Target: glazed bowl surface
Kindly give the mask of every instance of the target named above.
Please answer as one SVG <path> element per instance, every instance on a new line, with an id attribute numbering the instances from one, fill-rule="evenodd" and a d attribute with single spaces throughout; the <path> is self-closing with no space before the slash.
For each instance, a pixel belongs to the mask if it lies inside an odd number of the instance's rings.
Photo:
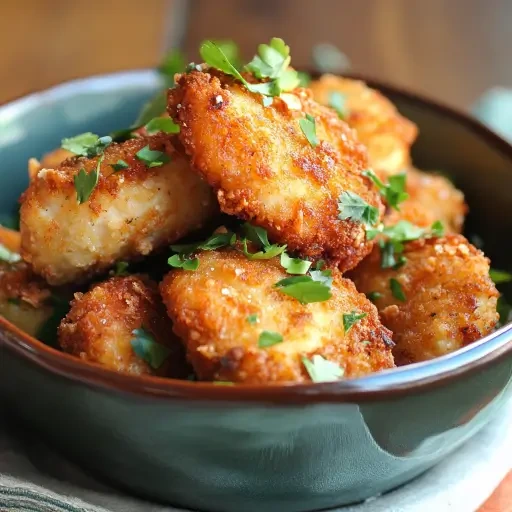
<path id="1" fill-rule="evenodd" d="M 3 413 L 15 416 L 58 450 L 100 478 L 139 496 L 196 510 L 220 512 L 300 512 L 324 509 L 362 500 L 403 484 L 441 461 L 499 413 L 502 405 L 512 397 L 512 329 L 508 326 L 452 355 L 363 378 L 333 383 L 275 387 L 229 386 L 119 375 L 85 363 L 34 340 L 0 318 L 0 399 Z M 130 125 L 142 104 L 159 86 L 158 79 L 152 71 L 135 71 L 75 81 L 21 99 L 0 107 L 0 214 L 10 214 L 27 183 L 26 161 L 59 146 L 61 138 L 87 131 L 102 134 Z M 442 106 L 389 86 L 369 81 L 393 100 L 404 115 L 418 124 L 421 133 L 413 151 L 417 168 L 445 171 L 465 193 L 471 209 L 466 232 L 479 234 L 495 266 L 506 270 L 512 246 L 512 147 L 475 121 Z"/>

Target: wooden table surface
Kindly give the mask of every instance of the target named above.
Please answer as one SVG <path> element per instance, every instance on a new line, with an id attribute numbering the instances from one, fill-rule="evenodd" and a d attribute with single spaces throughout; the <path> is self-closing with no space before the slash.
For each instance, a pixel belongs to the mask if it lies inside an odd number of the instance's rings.
<path id="1" fill-rule="evenodd" d="M 73 78 L 120 70 L 155 66 L 169 45 L 182 44 L 190 59 L 197 59 L 197 46 L 204 38 L 230 38 L 239 42 L 245 56 L 251 56 L 257 44 L 275 36 L 283 37 L 292 49 L 293 64 L 298 67 L 311 67 L 311 45 L 325 41 L 335 44 L 350 57 L 354 70 L 418 91 L 465 110 L 486 89 L 495 85 L 512 86 L 512 66 L 510 61 L 512 0 L 353 0 L 214 0 L 152 0 L 144 2 L 137 0 L 44 0 L 1 0 L 0 11 L 0 102 Z M 512 473 L 482 508 L 479 512 L 512 512 Z"/>

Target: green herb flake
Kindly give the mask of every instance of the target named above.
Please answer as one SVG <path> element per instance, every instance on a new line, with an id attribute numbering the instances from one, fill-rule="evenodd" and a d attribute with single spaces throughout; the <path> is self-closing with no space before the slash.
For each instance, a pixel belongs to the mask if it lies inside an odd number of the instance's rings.
<path id="1" fill-rule="evenodd" d="M 113 171 L 118 172 L 126 169 L 129 168 L 129 164 L 125 161 L 121 159 L 119 159 L 115 164 L 111 164 L 111 167 L 115 170 Z"/>
<path id="2" fill-rule="evenodd" d="M 130 274 L 127 270 L 129 266 L 128 262 L 122 261 L 117 261 L 113 273 L 114 276 L 126 276 Z"/>
<path id="3" fill-rule="evenodd" d="M 6 262 L 9 263 L 14 263 L 21 260 L 21 256 L 18 254 L 9 250 L 9 249 L 2 244 L 0 244 L 0 261 Z"/>
<path id="4" fill-rule="evenodd" d="M 106 147 L 108 147 L 112 142 L 112 138 L 109 136 L 100 137 L 97 135 L 90 132 L 87 132 L 71 138 L 66 138 L 62 140 L 61 147 L 77 155 L 92 158 L 96 156 L 102 155 Z"/>
<path id="5" fill-rule="evenodd" d="M 383 294 L 379 292 L 375 291 L 373 291 L 366 294 L 366 295 L 369 300 L 375 303 L 377 300 L 383 297 Z"/>
<path id="6" fill-rule="evenodd" d="M 323 73 L 329 73 L 342 74 L 347 72 L 350 68 L 350 62 L 347 56 L 343 53 L 335 46 L 329 43 L 323 43 L 313 46 L 312 53 L 313 61 L 316 69 Z"/>
<path id="7" fill-rule="evenodd" d="M 280 262 L 283 268 L 285 268 L 287 273 L 297 275 L 306 274 L 311 266 L 312 262 L 298 258 L 293 258 L 289 256 L 286 252 L 282 252 Z"/>
<path id="8" fill-rule="evenodd" d="M 406 172 L 399 173 L 390 177 L 387 184 L 383 183 L 372 170 L 365 170 L 362 174 L 372 180 L 372 181 L 377 187 L 381 195 L 385 200 L 388 205 L 398 211 L 400 211 L 399 205 L 410 197 L 406 190 Z"/>
<path id="9" fill-rule="evenodd" d="M 311 276 L 296 276 L 283 279 L 273 285 L 283 293 L 294 298 L 303 304 L 326 301 L 332 297 L 330 283 L 320 280 L 316 280 Z"/>
<path id="10" fill-rule="evenodd" d="M 214 250 L 222 247 L 235 245 L 236 239 L 236 235 L 230 231 L 215 233 L 204 241 L 190 244 L 179 244 L 171 245 L 171 250 L 182 255 L 189 255 L 198 250 Z"/>
<path id="11" fill-rule="evenodd" d="M 330 91 L 329 96 L 329 100 L 328 105 L 336 111 L 340 119 L 345 119 L 348 117 L 348 113 L 346 105 L 346 95 L 341 93 L 338 91 Z"/>
<path id="12" fill-rule="evenodd" d="M 86 172 L 84 168 L 81 168 L 78 173 L 74 177 L 74 184 L 77 196 L 77 200 L 79 204 L 82 204 L 88 200 L 97 185 L 99 178 L 101 166 L 102 160 L 103 162 L 103 157 L 100 157 L 98 161 L 95 169 L 89 173 Z"/>
<path id="13" fill-rule="evenodd" d="M 338 218 L 341 220 L 350 220 L 364 224 L 366 227 L 370 227 L 376 224 L 379 219 L 379 208 L 370 205 L 355 193 L 348 191 L 344 191 L 341 195 L 338 201 L 338 207 L 339 213 Z"/>
<path id="14" fill-rule="evenodd" d="M 265 330 L 260 333 L 258 341 L 258 348 L 266 348 L 282 342 L 283 341 L 283 337 L 280 333 L 272 331 L 267 331 Z"/>
<path id="15" fill-rule="evenodd" d="M 176 254 L 168 258 L 168 265 L 175 268 L 180 268 L 187 271 L 196 271 L 199 267 L 199 258 L 194 258 L 192 259 Z"/>
<path id="16" fill-rule="evenodd" d="M 171 352 L 169 348 L 157 342 L 151 334 L 143 328 L 139 328 L 132 331 L 134 337 L 131 341 L 132 348 L 136 354 L 150 365 L 154 369 L 160 368 Z"/>
<path id="17" fill-rule="evenodd" d="M 166 91 L 159 91 L 145 104 L 144 104 L 136 120 L 130 127 L 131 131 L 137 129 L 147 124 L 154 118 L 161 116 L 166 112 L 167 102 L 167 96 Z"/>
<path id="18" fill-rule="evenodd" d="M 290 55 L 290 49 L 281 38 L 272 38 L 269 45 L 261 43 L 258 47 L 258 53 L 246 67 L 246 69 L 258 78 L 268 78 L 273 79 L 278 78 L 283 71 L 289 66 L 291 58 Z"/>
<path id="19" fill-rule="evenodd" d="M 344 374 L 344 369 L 335 363 L 327 360 L 320 355 L 316 354 L 312 358 L 311 360 L 306 357 L 302 357 L 303 364 L 312 381 L 316 383 L 336 381 L 340 379 Z"/>
<path id="20" fill-rule="evenodd" d="M 273 97 L 269 96 L 263 96 L 262 99 L 262 103 L 264 107 L 267 107 L 273 104 Z"/>
<path id="21" fill-rule="evenodd" d="M 242 243 L 243 247 L 243 252 L 247 259 L 252 260 L 266 260 L 271 259 L 283 253 L 286 249 L 286 245 L 281 246 L 276 244 L 264 246 L 262 251 L 259 251 L 255 253 L 249 253 L 247 246 L 247 241 L 245 238 Z"/>
<path id="22" fill-rule="evenodd" d="M 155 117 L 148 122 L 145 126 L 146 131 L 148 135 L 152 135 L 156 133 L 176 134 L 180 132 L 180 128 L 171 118 L 167 117 Z"/>
<path id="23" fill-rule="evenodd" d="M 438 220 L 433 223 L 430 229 L 431 229 L 431 236 L 434 237 L 440 237 L 444 236 L 445 232 L 445 228 L 442 222 Z"/>
<path id="24" fill-rule="evenodd" d="M 395 278 L 391 278 L 390 281 L 390 287 L 393 297 L 394 297 L 398 300 L 404 302 L 407 300 L 405 294 L 401 285 Z"/>
<path id="25" fill-rule="evenodd" d="M 316 133 L 316 123 L 315 118 L 308 114 L 306 114 L 306 117 L 299 120 L 299 124 L 302 131 L 306 137 L 308 141 L 312 147 L 316 147 L 319 142 Z"/>
<path id="26" fill-rule="evenodd" d="M 367 313 L 362 313 L 358 314 L 356 311 L 352 311 L 352 312 L 347 314 L 343 314 L 343 323 L 345 334 L 347 334 L 354 325 L 359 321 L 363 319 L 367 316 Z"/>
<path id="27" fill-rule="evenodd" d="M 221 47 L 211 40 L 207 40 L 201 44 L 199 52 L 204 62 L 209 66 L 220 70 L 229 75 L 233 76 L 246 85 L 247 82 L 236 68 L 230 61 L 228 57 L 224 52 Z"/>
<path id="28" fill-rule="evenodd" d="M 146 165 L 150 168 L 162 166 L 170 161 L 170 157 L 166 153 L 159 151 L 150 149 L 149 144 L 137 152 L 135 156 Z"/>
<path id="29" fill-rule="evenodd" d="M 250 314 L 246 319 L 247 322 L 252 325 L 256 324 L 258 322 L 258 318 L 257 314 Z"/>
<path id="30" fill-rule="evenodd" d="M 510 282 L 512 281 L 512 273 L 506 271 L 494 269 L 490 268 L 489 274 L 491 278 L 495 284 L 500 284 Z"/>
<path id="31" fill-rule="evenodd" d="M 242 227 L 242 231 L 247 239 L 261 247 L 265 247 L 270 245 L 267 232 L 265 229 L 257 226 L 254 226 L 249 223 L 244 223 Z"/>

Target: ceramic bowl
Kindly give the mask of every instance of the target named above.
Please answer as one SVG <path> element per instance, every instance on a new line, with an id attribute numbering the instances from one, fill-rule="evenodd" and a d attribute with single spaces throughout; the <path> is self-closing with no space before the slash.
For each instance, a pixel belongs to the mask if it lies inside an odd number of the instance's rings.
<path id="1" fill-rule="evenodd" d="M 440 462 L 493 418 L 512 394 L 512 325 L 504 328 L 462 350 L 438 359 L 362 378 L 334 383 L 274 387 L 228 386 L 119 375 L 82 362 L 36 341 L 2 319 L 0 323 L 0 395 L 4 412 L 20 418 L 50 444 L 98 476 L 134 494 L 188 508 L 221 512 L 293 512 L 317 510 L 362 500 L 401 485 Z M 72 82 L 0 107 L 0 213 L 12 210 L 26 184 L 26 160 L 58 146 L 61 138 L 86 131 L 103 134 L 129 125 L 141 104 L 158 86 L 156 76 L 149 70 L 98 77 Z M 418 168 L 439 169 L 450 174 L 465 193 L 472 211 L 467 228 L 480 234 L 497 267 L 505 268 L 512 248 L 512 147 L 474 120 L 432 102 L 377 83 L 371 84 L 383 90 L 406 116 L 418 123 L 421 134 L 413 152 Z"/>

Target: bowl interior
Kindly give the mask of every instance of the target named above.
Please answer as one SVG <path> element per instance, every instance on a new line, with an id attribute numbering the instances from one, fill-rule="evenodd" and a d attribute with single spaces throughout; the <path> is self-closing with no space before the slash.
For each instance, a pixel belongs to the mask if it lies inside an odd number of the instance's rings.
<path id="1" fill-rule="evenodd" d="M 89 131 L 103 135 L 115 130 L 128 127 L 136 117 L 141 106 L 160 86 L 157 75 L 152 71 L 137 71 L 90 78 L 69 83 L 15 101 L 0 108 L 0 223 L 17 210 L 17 199 L 28 184 L 27 161 L 30 157 L 38 157 L 59 146 L 62 138 Z M 468 122 L 466 118 L 447 109 L 385 85 L 369 81 L 370 85 L 381 89 L 397 106 L 404 115 L 418 124 L 420 134 L 413 151 L 414 164 L 420 169 L 440 171 L 452 178 L 456 185 L 464 191 L 471 209 L 466 228 L 466 235 L 478 234 L 484 242 L 484 249 L 496 268 L 512 270 L 509 254 L 512 247 L 512 188 L 509 184 L 512 174 L 512 148 L 479 124 Z M 493 349 L 492 344 L 503 347 L 511 337 L 495 336 L 488 348 L 472 347 L 463 354 L 445 357 L 430 363 L 414 365 L 417 369 L 403 369 L 380 375 L 365 377 L 360 384 L 353 381 L 338 384 L 340 388 L 363 390 L 364 384 L 376 383 L 369 389 L 380 389 L 385 382 L 394 386 L 414 371 L 413 380 L 435 375 L 437 371 L 449 371 L 476 358 L 486 356 Z M 507 293 L 512 291 L 510 286 L 501 290 Z"/>

